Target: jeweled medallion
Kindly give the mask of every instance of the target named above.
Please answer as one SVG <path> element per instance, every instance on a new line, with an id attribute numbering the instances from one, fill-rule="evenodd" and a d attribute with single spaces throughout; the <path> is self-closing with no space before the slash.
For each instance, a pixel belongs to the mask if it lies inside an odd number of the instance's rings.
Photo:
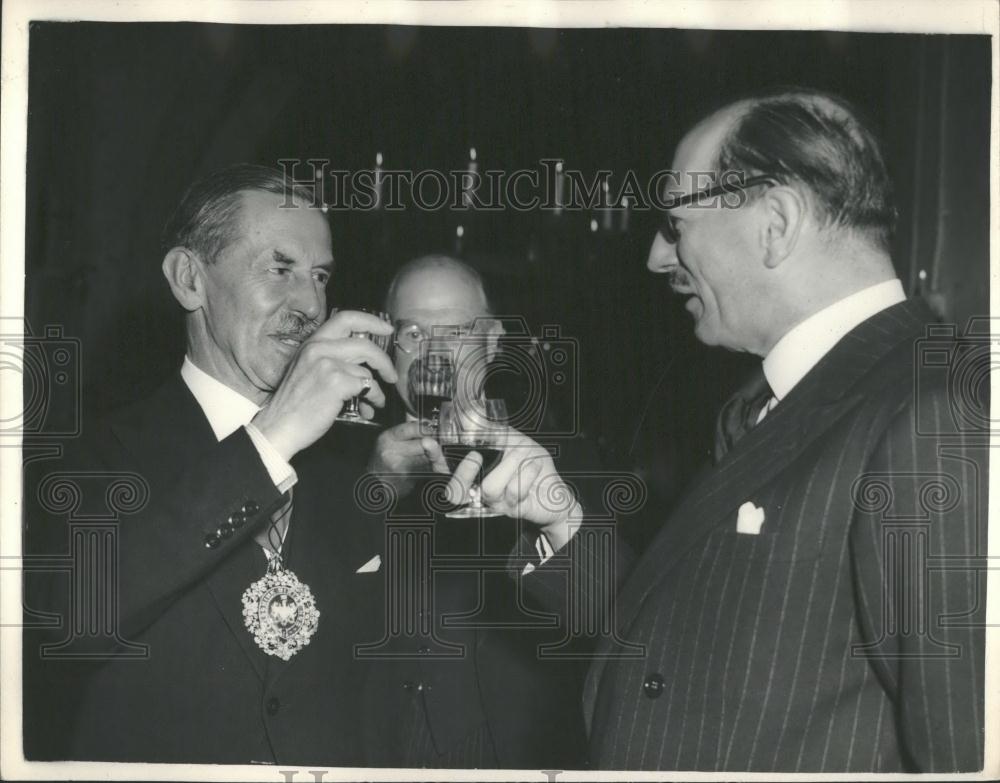
<path id="1" fill-rule="evenodd" d="M 282 567 L 278 561 L 273 561 L 264 577 L 251 584 L 242 596 L 244 621 L 258 646 L 266 653 L 287 661 L 310 641 L 317 628 L 320 614 L 310 589 L 298 579 L 293 572 Z"/>

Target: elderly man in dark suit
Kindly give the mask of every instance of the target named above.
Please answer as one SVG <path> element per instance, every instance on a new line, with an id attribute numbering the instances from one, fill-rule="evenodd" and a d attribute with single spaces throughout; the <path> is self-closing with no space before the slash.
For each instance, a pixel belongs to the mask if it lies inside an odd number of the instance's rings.
<path id="1" fill-rule="evenodd" d="M 500 569 L 476 574 L 475 565 L 491 558 L 502 563 L 517 538 L 518 522 L 512 518 L 450 519 L 427 504 L 428 485 L 436 474 L 449 474 L 441 449 L 428 424 L 434 412 L 419 403 L 408 381 L 411 370 L 425 370 L 426 391 L 435 390 L 449 398 L 457 376 L 480 379 L 493 390 L 486 361 L 498 347 L 502 326 L 493 312 L 481 275 L 469 265 L 447 255 L 429 255 L 413 259 L 396 272 L 385 302 L 397 330 L 394 363 L 398 374 L 397 389 L 405 420 L 380 432 L 371 450 L 370 471 L 392 487 L 397 500 L 390 516 L 433 519 L 433 554 L 436 558 L 466 559 L 468 570 L 427 574 L 424 587 L 433 599 L 425 609 L 432 614 L 426 633 L 413 639 L 410 653 L 379 661 L 369 697 L 395 714 L 394 731 L 382 734 L 382 746 L 371 762 L 405 767 L 516 768 L 569 768 L 583 766 L 586 757 L 584 728 L 579 702 L 583 671 L 580 661 L 538 658 L 537 646 L 559 641 L 559 629 L 520 627 L 517 585 Z M 575 438 L 559 438 L 561 470 L 587 459 L 586 445 Z M 450 376 L 440 367 L 427 376 L 432 353 L 437 359 L 451 345 L 458 365 Z M 452 645 L 451 655 L 437 655 L 436 639 Z M 420 570 L 416 563 L 403 562 L 412 573 Z"/>
<path id="2" fill-rule="evenodd" d="M 369 341 L 349 338 L 353 330 L 388 333 L 392 327 L 365 313 L 342 312 L 327 320 L 325 289 L 333 266 L 330 231 L 324 214 L 309 205 L 308 194 L 287 189 L 280 170 L 242 164 L 207 176 L 189 189 L 167 229 L 163 273 L 187 320 L 187 354 L 182 368 L 159 391 L 89 430 L 83 452 L 58 462 L 38 462 L 38 500 L 50 513 L 29 516 L 27 538 L 36 554 L 58 554 L 71 536 L 64 507 L 52 503 L 53 487 L 78 484 L 81 512 L 92 513 L 108 495 L 87 483 L 96 478 L 136 483 L 132 490 L 141 500 L 116 525 L 117 584 L 106 584 L 111 604 L 101 609 L 114 634 L 79 633 L 91 624 L 59 599 L 69 588 L 53 579 L 26 587 L 31 608 L 59 608 L 68 642 L 61 648 L 26 646 L 26 745 L 29 758 L 159 762 L 362 765 L 366 725 L 376 734 L 391 717 L 372 710 L 373 723 L 365 724 L 364 675 L 352 646 L 377 637 L 381 608 L 379 562 L 381 532 L 337 512 L 349 502 L 362 465 L 313 444 L 328 432 L 345 400 L 366 391 L 369 403 L 384 404 L 373 370 L 391 383 L 397 379 L 389 358 Z M 70 701 L 67 735 L 56 738 L 47 695 Z M 110 578 L 103 572 L 74 575 L 76 586 Z"/>
<path id="3" fill-rule="evenodd" d="M 680 187 L 649 253 L 649 270 L 670 276 L 702 342 L 759 355 L 763 365 L 720 412 L 715 463 L 698 478 L 635 566 L 616 599 L 618 635 L 608 633 L 595 647 L 583 697 L 593 764 L 601 768 L 831 772 L 971 771 L 982 768 L 985 587 L 985 543 L 987 459 L 984 438 L 952 413 L 956 400 L 940 367 L 916 361 L 931 313 L 922 301 L 906 299 L 887 250 L 895 215 L 888 178 L 877 141 L 848 104 L 836 98 L 802 89 L 742 100 L 711 114 L 684 137 L 673 159 Z M 560 481 L 550 462 L 526 462 L 513 450 L 482 484 L 483 496 L 512 514 L 535 522 L 557 555 L 521 579 L 526 590 L 553 611 L 565 611 L 567 586 L 610 580 L 607 558 L 576 526 L 582 511 L 570 503 L 561 515 L 539 502 L 546 484 Z M 453 484 L 467 483 L 471 466 L 460 466 Z M 621 641 L 642 645 L 645 654 L 629 653 Z M 943 355 L 958 356 L 955 344 L 941 344 Z"/>

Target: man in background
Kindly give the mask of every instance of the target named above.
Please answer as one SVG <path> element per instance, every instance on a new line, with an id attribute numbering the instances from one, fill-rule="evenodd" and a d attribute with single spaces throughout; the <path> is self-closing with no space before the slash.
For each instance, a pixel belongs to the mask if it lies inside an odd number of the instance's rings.
<path id="1" fill-rule="evenodd" d="M 378 662 L 383 693 L 372 698 L 379 703 L 396 704 L 397 732 L 388 735 L 378 759 L 407 767 L 524 768 L 581 768 L 585 763 L 584 733 L 579 701 L 582 673 L 580 662 L 538 657 L 539 645 L 560 641 L 561 629 L 526 627 L 515 582 L 501 569 L 483 573 L 440 573 L 428 576 L 433 616 L 429 634 L 414 640 L 410 656 Z M 397 272 L 387 292 L 386 307 L 396 328 L 395 361 L 398 394 L 405 408 L 405 421 L 391 426 L 378 436 L 369 463 L 369 470 L 391 486 L 400 498 L 392 513 L 434 518 L 434 556 L 440 558 L 491 558 L 502 563 L 517 537 L 519 523 L 513 518 L 450 519 L 427 505 L 426 482 L 449 474 L 441 449 L 410 390 L 407 376 L 423 362 L 433 361 L 435 337 L 445 338 L 440 348 L 475 342 L 485 350 L 454 350 L 456 383 L 463 383 L 471 369 L 461 361 L 484 362 L 494 353 L 501 328 L 494 316 L 481 274 L 460 260 L 439 254 L 413 259 Z M 560 442 L 564 471 L 583 459 L 580 445 L 567 439 Z M 461 657 L 436 657 L 440 642 L 465 647 Z M 461 629 L 448 623 L 463 614 L 476 616 Z M 508 627 L 489 627 L 504 622 Z"/>

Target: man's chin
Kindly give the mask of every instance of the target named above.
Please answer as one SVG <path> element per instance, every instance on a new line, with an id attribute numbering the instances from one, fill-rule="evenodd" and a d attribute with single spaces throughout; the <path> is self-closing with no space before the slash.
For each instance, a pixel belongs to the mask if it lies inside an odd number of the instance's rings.
<path id="1" fill-rule="evenodd" d="M 700 342 L 708 346 L 715 346 L 720 344 L 719 336 L 716 330 L 713 330 L 707 320 L 701 317 L 702 314 L 695 314 L 695 318 L 694 335 Z"/>
<path id="2" fill-rule="evenodd" d="M 261 363 L 256 374 L 259 381 L 258 386 L 269 393 L 273 393 L 282 382 L 292 362 L 294 351 L 287 353 L 279 351 L 276 357 L 269 357 L 267 361 Z"/>

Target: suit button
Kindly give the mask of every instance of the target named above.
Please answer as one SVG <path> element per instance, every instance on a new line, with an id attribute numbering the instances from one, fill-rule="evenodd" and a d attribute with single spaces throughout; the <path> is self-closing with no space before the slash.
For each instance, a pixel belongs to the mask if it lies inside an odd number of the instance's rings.
<path id="1" fill-rule="evenodd" d="M 272 716 L 276 715 L 279 711 L 280 707 L 280 703 L 279 699 L 275 697 L 272 697 L 267 700 L 266 705 L 266 710 L 268 714 Z"/>
<path id="2" fill-rule="evenodd" d="M 259 506 L 255 501 L 249 500 L 244 503 L 241 510 L 243 515 L 251 515 L 256 514 L 259 510 Z"/>
<path id="3" fill-rule="evenodd" d="M 243 514 L 239 512 L 235 512 L 228 517 L 227 524 L 236 529 L 240 528 L 244 524 L 246 520 Z"/>
<path id="4" fill-rule="evenodd" d="M 226 522 L 221 525 L 217 533 L 222 539 L 226 539 L 230 538 L 233 534 L 234 528 L 230 523 Z"/>
<path id="5" fill-rule="evenodd" d="M 215 533 L 210 533 L 205 535 L 204 539 L 204 543 L 207 548 L 212 549 L 217 548 L 221 540 L 219 536 Z"/>
<path id="6" fill-rule="evenodd" d="M 646 696 L 652 699 L 659 698 L 662 694 L 664 686 L 664 678 L 658 673 L 654 673 L 647 676 L 643 684 L 643 690 Z"/>

